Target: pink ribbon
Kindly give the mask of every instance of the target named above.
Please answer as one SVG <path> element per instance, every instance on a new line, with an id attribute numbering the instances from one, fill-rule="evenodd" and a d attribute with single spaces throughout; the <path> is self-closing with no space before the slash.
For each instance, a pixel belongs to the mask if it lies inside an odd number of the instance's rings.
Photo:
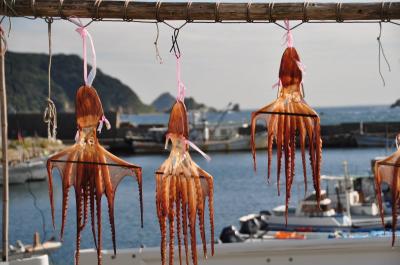
<path id="1" fill-rule="evenodd" d="M 78 17 L 74 19 L 70 17 L 68 20 L 73 23 L 78 27 L 76 30 L 80 35 L 82 39 L 83 43 L 83 57 L 84 77 L 84 81 L 86 86 L 92 86 L 92 84 L 96 75 L 96 67 L 97 69 L 96 60 L 96 54 L 92 37 L 91 35 Z M 87 38 L 89 38 L 92 54 L 93 63 L 92 64 L 92 68 L 89 74 L 87 74 Z"/>
<path id="2" fill-rule="evenodd" d="M 76 132 L 75 138 L 75 142 L 78 143 L 79 141 L 80 133 L 78 129 Z"/>
<path id="3" fill-rule="evenodd" d="M 183 136 L 181 136 L 182 140 L 196 151 L 201 155 L 208 161 L 212 160 L 211 159 L 211 157 L 209 156 L 204 152 L 195 144 L 189 140 L 187 139 Z M 167 149 L 169 141 L 171 137 L 171 135 L 169 134 L 167 134 L 166 137 L 165 149 Z"/>
<path id="4" fill-rule="evenodd" d="M 177 57 L 176 57 L 177 75 L 177 83 L 178 87 L 177 98 L 175 99 L 182 101 L 180 102 L 184 102 L 185 95 L 186 89 L 185 85 L 184 84 L 181 79 L 181 71 L 180 58 L 181 56 Z"/>
<path id="5" fill-rule="evenodd" d="M 111 129 L 111 125 L 107 118 L 103 115 L 100 120 L 99 123 L 97 131 L 100 133 L 101 133 L 104 123 L 105 123 L 107 130 L 110 130 Z"/>
<path id="6" fill-rule="evenodd" d="M 276 83 L 272 85 L 273 90 L 274 88 L 278 88 L 282 86 L 282 81 L 279 79 Z"/>
<path id="7" fill-rule="evenodd" d="M 289 20 L 285 20 L 284 23 L 287 31 L 284 36 L 286 39 L 286 43 L 289 48 L 293 47 L 294 39 L 293 41 L 293 36 L 291 32 L 290 27 Z"/>

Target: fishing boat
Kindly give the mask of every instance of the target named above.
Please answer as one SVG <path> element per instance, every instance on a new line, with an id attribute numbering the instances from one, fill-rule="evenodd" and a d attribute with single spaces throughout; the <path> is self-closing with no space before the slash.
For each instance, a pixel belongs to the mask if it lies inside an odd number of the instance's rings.
<path id="1" fill-rule="evenodd" d="M 251 214 L 239 217 L 240 227 L 239 233 L 253 235 L 267 231 L 327 232 L 329 233 L 338 231 L 359 232 L 366 232 L 382 229 L 382 224 L 377 205 L 375 201 L 374 184 L 372 176 L 327 176 L 325 175 L 320 178 L 327 183 L 327 190 L 321 190 L 320 208 L 318 208 L 315 192 L 298 201 L 297 207 L 288 207 L 288 222 L 286 225 L 285 216 L 285 205 L 280 205 L 270 210 L 261 211 L 257 214 Z M 384 204 L 385 220 L 385 227 L 391 227 L 391 210 L 389 205 Z M 383 198 L 388 197 L 389 190 L 385 188 Z M 232 233 L 227 230 L 226 233 Z"/>
<path id="2" fill-rule="evenodd" d="M 192 126 L 190 131 L 191 139 L 189 139 L 202 150 L 206 152 L 218 152 L 241 151 L 249 150 L 250 146 L 250 135 L 245 132 L 249 131 L 247 123 L 239 124 L 225 124 L 213 127 L 212 131 L 206 122 L 204 125 Z M 132 147 L 133 151 L 136 153 L 154 153 L 164 149 L 165 141 L 165 135 L 167 131 L 167 127 L 155 127 L 150 129 L 143 135 L 138 136 L 128 135 L 125 139 Z M 266 147 L 266 132 L 260 132 L 256 134 L 255 144 L 257 149 L 261 149 Z"/>
<path id="3" fill-rule="evenodd" d="M 46 157 L 42 157 L 40 158 L 36 158 L 27 160 L 13 164 L 9 166 L 9 184 L 22 184 L 28 181 L 43 181 L 47 178 L 46 163 Z M 2 186 L 3 180 L 2 166 L 0 166 L 0 183 Z"/>

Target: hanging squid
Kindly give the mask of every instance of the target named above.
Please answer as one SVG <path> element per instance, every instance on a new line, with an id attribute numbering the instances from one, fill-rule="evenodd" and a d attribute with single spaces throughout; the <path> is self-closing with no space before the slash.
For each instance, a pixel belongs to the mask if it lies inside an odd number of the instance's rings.
<path id="1" fill-rule="evenodd" d="M 97 252 L 98 260 L 98 264 L 101 265 L 102 234 L 101 201 L 104 193 L 107 199 L 114 254 L 116 254 L 114 214 L 114 201 L 116 188 L 124 176 L 135 176 L 138 183 L 141 217 L 142 225 L 143 225 L 142 188 L 142 172 L 140 167 L 129 163 L 115 156 L 109 152 L 99 143 L 96 133 L 96 127 L 100 132 L 104 123 L 109 127 L 109 122 L 105 119 L 101 102 L 95 89 L 86 85 L 79 88 L 76 95 L 76 118 L 78 130 L 75 144 L 52 156 L 48 159 L 47 164 L 49 191 L 53 227 L 55 227 L 54 212 L 53 183 L 53 177 L 52 172 L 53 168 L 57 168 L 61 174 L 62 182 L 62 211 L 61 240 L 64 234 L 68 203 L 69 190 L 71 186 L 75 189 L 76 209 L 77 214 L 76 219 L 77 224 L 75 264 L 79 264 L 79 256 L 81 232 L 85 227 L 88 221 L 90 212 L 92 234 Z"/>
<path id="2" fill-rule="evenodd" d="M 390 186 L 392 197 L 391 206 L 392 204 L 392 246 L 394 246 L 396 234 L 398 216 L 398 212 L 400 208 L 400 146 L 397 144 L 398 148 L 396 152 L 384 159 L 375 162 L 375 184 L 376 194 L 378 202 L 382 224 L 385 228 L 384 214 L 381 184 L 384 182 Z M 400 133 L 397 137 L 396 142 L 399 143 L 400 137 Z"/>
<path id="3" fill-rule="evenodd" d="M 189 242 L 188 235 L 190 233 L 191 252 L 193 264 L 197 265 L 196 232 L 196 218 L 198 218 L 199 225 L 204 257 L 206 257 L 207 253 L 205 229 L 205 221 L 206 199 L 208 196 L 208 203 L 210 227 L 211 231 L 211 255 L 214 254 L 213 188 L 213 177 L 201 168 L 192 160 L 188 150 L 190 145 L 199 151 L 195 145 L 188 141 L 189 134 L 186 108 L 183 102 L 178 99 L 171 110 L 166 141 L 166 145 L 171 141 L 171 150 L 169 156 L 156 172 L 156 205 L 161 233 L 161 251 L 162 265 L 166 265 L 167 255 L 167 223 L 168 221 L 169 239 L 169 264 L 173 265 L 175 233 L 177 237 L 180 264 L 182 264 L 182 234 L 183 236 L 184 248 L 186 256 L 186 264 L 189 264 L 188 246 Z M 176 233 L 174 227 L 176 223 Z"/>
<path id="4" fill-rule="evenodd" d="M 285 216 L 287 225 L 288 206 L 291 189 L 295 173 L 295 155 L 297 142 L 296 139 L 298 139 L 301 151 L 302 161 L 302 166 L 304 174 L 305 189 L 307 190 L 306 153 L 306 142 L 309 146 L 309 157 L 311 164 L 312 177 L 318 204 L 320 199 L 320 171 L 321 163 L 322 143 L 320 131 L 320 120 L 318 114 L 304 101 L 304 93 L 302 90 L 302 68 L 297 50 L 289 44 L 282 57 L 279 73 L 279 90 L 277 99 L 268 105 L 251 114 L 251 143 L 254 166 L 256 171 L 256 161 L 255 138 L 256 121 L 259 119 L 265 120 L 267 131 L 267 146 L 268 166 L 267 173 L 269 181 L 270 176 L 273 152 L 272 150 L 274 141 L 276 143 L 277 153 L 277 182 L 278 194 L 280 194 L 280 178 L 282 162 L 282 157 L 284 157 L 284 163 L 286 182 L 286 207 Z"/>

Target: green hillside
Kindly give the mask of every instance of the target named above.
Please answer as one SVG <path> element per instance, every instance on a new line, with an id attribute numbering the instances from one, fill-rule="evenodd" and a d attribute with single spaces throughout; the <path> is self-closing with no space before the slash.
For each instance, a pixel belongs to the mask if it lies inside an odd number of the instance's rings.
<path id="1" fill-rule="evenodd" d="M 48 56 L 44 54 L 38 54 L 7 52 L 6 57 L 6 77 L 8 108 L 8 112 L 40 112 L 44 110 L 46 103 L 48 84 Z M 74 111 L 74 103 L 76 90 L 83 84 L 83 63 L 81 58 L 75 55 L 53 55 L 52 80 L 52 98 L 56 105 L 58 111 Z M 117 79 L 105 74 L 99 69 L 97 69 L 97 74 L 93 85 L 97 90 L 102 102 L 105 111 L 114 110 L 120 110 L 124 113 L 143 113 L 153 111 L 153 107 L 144 104 L 132 89 Z"/>

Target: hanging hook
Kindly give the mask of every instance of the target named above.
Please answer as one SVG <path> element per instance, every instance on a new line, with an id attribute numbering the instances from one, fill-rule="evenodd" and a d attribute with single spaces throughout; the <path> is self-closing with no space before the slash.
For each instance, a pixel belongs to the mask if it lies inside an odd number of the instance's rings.
<path id="1" fill-rule="evenodd" d="M 308 12 L 309 1 L 305 1 L 303 5 L 303 18 L 302 22 L 304 23 L 309 22 L 308 14 L 307 10 Z"/>
<path id="2" fill-rule="evenodd" d="M 247 5 L 246 16 L 246 20 L 248 23 L 252 23 L 254 21 L 251 18 L 251 11 L 252 1 L 250 0 Z"/>
<path id="3" fill-rule="evenodd" d="M 192 1 L 189 1 L 187 5 L 186 12 L 186 22 L 193 22 L 193 19 L 191 17 L 191 9 Z"/>
<path id="4" fill-rule="evenodd" d="M 36 6 L 35 8 L 36 1 L 35 0 L 31 0 L 31 9 L 34 17 L 36 18 L 37 17 L 36 12 Z"/>
<path id="5" fill-rule="evenodd" d="M 342 2 L 338 3 L 337 2 L 336 9 L 336 22 L 340 23 L 345 21 L 343 20 L 342 15 Z"/>
<path id="6" fill-rule="evenodd" d="M 162 1 L 157 1 L 156 6 L 156 19 L 158 22 L 162 22 L 164 20 L 160 19 L 160 10 L 162 3 Z"/>
<path id="7" fill-rule="evenodd" d="M 215 5 L 215 22 L 221 22 L 222 20 L 220 18 L 220 9 L 219 11 L 220 7 L 220 2 L 217 2 Z"/>
<path id="8" fill-rule="evenodd" d="M 274 23 L 277 21 L 273 18 L 273 14 L 274 2 L 270 2 L 268 7 L 269 13 L 269 21 L 270 23 Z"/>
<path id="9" fill-rule="evenodd" d="M 159 52 L 158 44 L 159 34 L 159 28 L 158 23 L 160 22 L 155 22 L 157 31 L 156 38 L 154 42 L 156 55 L 156 60 L 161 64 L 163 64 L 163 60 Z"/>
<path id="10" fill-rule="evenodd" d="M 384 50 L 381 42 L 382 30 L 382 24 L 383 23 L 379 22 L 379 34 L 377 38 L 378 46 L 378 70 L 383 83 L 383 86 L 385 86 L 385 80 L 383 75 L 381 71 L 381 53 L 386 63 L 388 67 L 389 72 L 391 72 L 391 68 L 387 58 L 384 52 Z"/>
<path id="11" fill-rule="evenodd" d="M 99 8 L 102 2 L 102 0 L 95 0 L 94 4 L 95 8 L 95 17 L 91 19 L 93 20 L 96 21 L 100 21 L 103 19 L 99 17 Z"/>
<path id="12" fill-rule="evenodd" d="M 65 17 L 62 11 L 63 7 L 63 4 L 64 0 L 59 0 L 58 12 L 59 16 L 59 17 L 64 18 L 65 18 Z"/>
<path id="13" fill-rule="evenodd" d="M 173 51 L 177 59 L 179 59 L 181 55 L 180 48 L 179 49 L 178 39 L 180 28 L 175 28 L 172 37 L 172 46 L 170 50 L 171 53 Z"/>
<path id="14" fill-rule="evenodd" d="M 123 15 L 123 21 L 128 21 L 128 22 L 133 20 L 132 18 L 128 18 L 127 14 L 127 10 L 130 2 L 132 1 L 130 0 L 126 0 L 124 4 Z"/>

